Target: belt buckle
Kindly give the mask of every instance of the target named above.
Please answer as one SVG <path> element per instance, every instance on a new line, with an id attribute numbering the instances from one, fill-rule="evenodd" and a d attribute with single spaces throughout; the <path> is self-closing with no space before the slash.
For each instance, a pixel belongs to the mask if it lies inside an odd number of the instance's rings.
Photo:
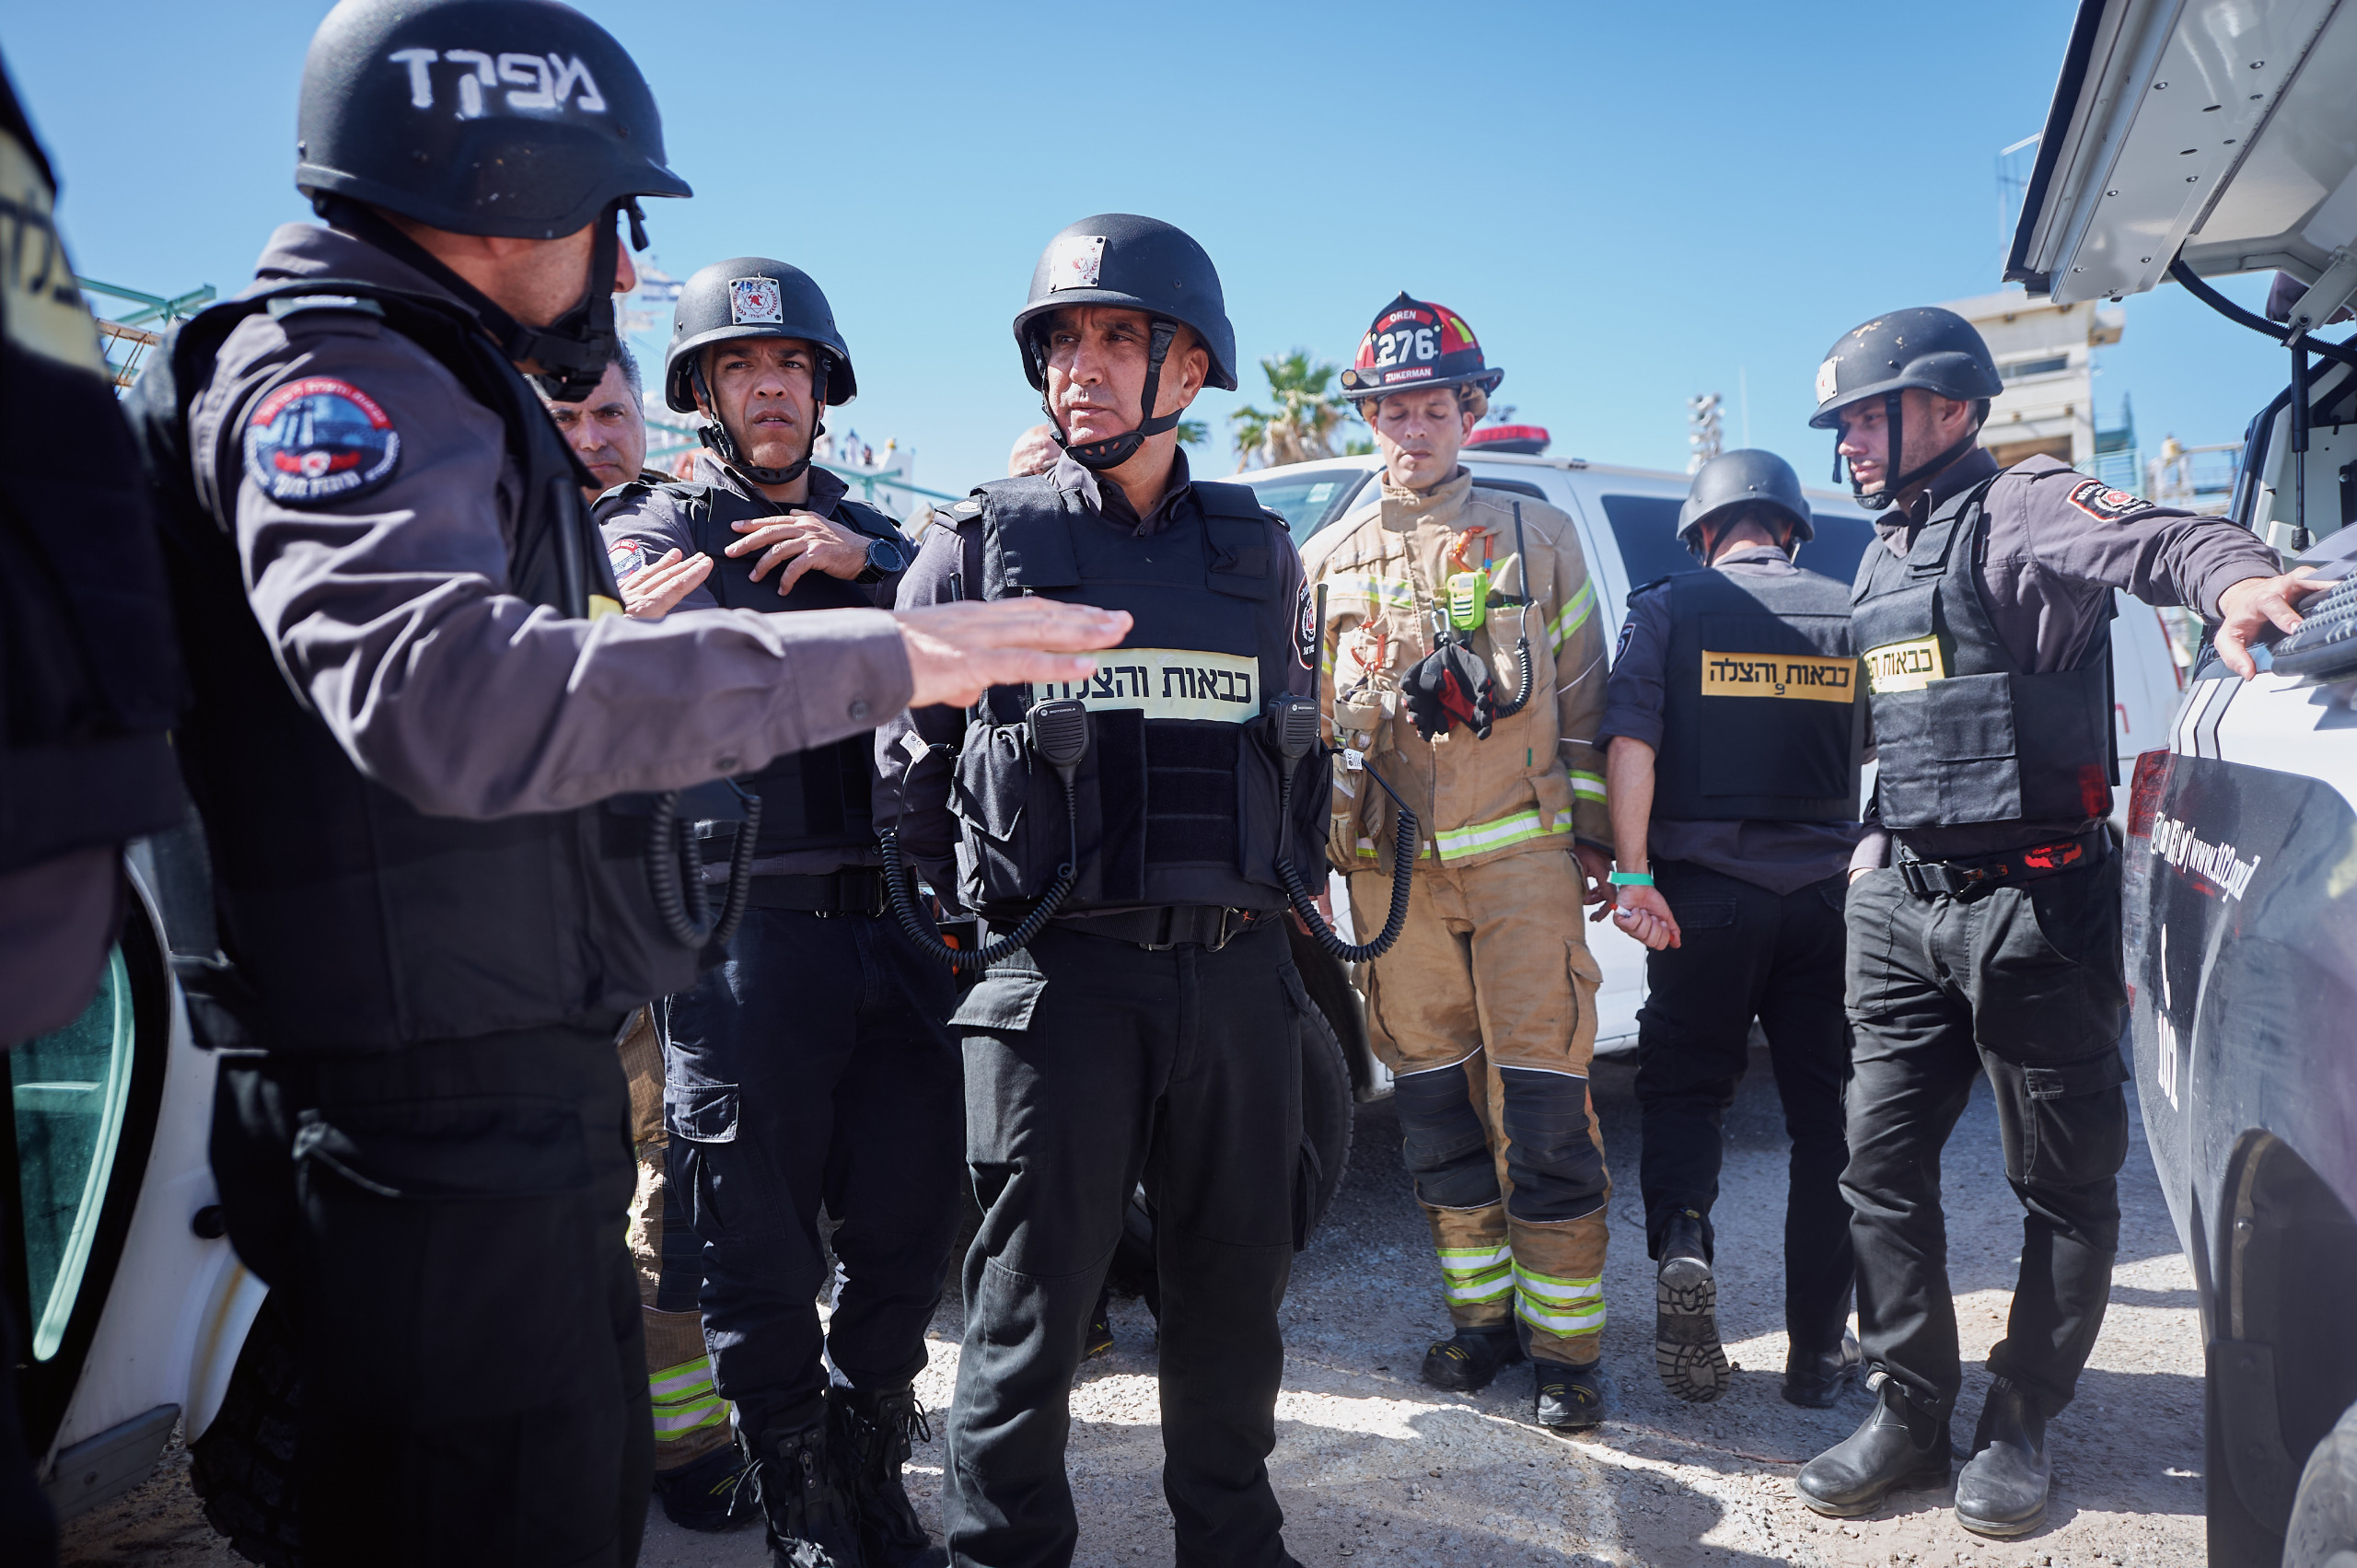
<path id="1" fill-rule="evenodd" d="M 1207 946 L 1207 951 L 1217 952 L 1223 949 L 1233 937 L 1249 929 L 1254 923 L 1254 917 L 1251 912 L 1223 906 L 1219 929 L 1216 940 Z"/>

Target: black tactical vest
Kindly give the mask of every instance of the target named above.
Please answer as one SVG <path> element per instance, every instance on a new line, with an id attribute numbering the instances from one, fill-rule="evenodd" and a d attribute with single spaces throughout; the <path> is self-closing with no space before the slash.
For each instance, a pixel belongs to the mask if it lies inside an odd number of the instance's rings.
<path id="1" fill-rule="evenodd" d="M 1991 479 L 1951 498 L 1932 515 L 1902 560 L 1878 542 L 1867 547 L 1853 591 L 1853 635 L 1866 666 L 1878 762 L 1876 796 L 1885 826 L 1904 829 L 2017 820 L 2082 820 L 2107 814 L 2117 776 L 2113 749 L 2109 614 L 2072 669 L 2036 674 L 2018 664 L 1995 629 L 1979 585 L 1977 548 Z"/>
<path id="2" fill-rule="evenodd" d="M 1852 639 L 1849 595 L 1838 582 L 1810 572 L 1769 575 L 1708 570 L 1674 575 L 1651 591 L 1668 595 L 1672 623 L 1666 662 L 1663 739 L 1655 768 L 1655 817 L 1676 819 L 1826 821 L 1858 820 L 1866 697 Z"/>
<path id="3" fill-rule="evenodd" d="M 827 747 L 779 757 L 759 771 L 736 781 L 763 800 L 757 856 L 836 848 L 864 852 L 876 841 L 871 794 L 874 772 L 873 731 L 865 731 Z M 715 563 L 704 585 L 721 607 L 772 613 L 830 609 L 875 609 L 868 589 L 815 570 L 806 573 L 785 597 L 775 591 L 782 566 L 756 583 L 749 576 L 761 552 L 730 558 L 725 548 L 745 537 L 730 526 L 740 520 L 784 516 L 788 508 L 702 482 L 679 482 L 657 485 L 633 481 L 601 498 L 597 512 L 601 518 L 650 494 L 660 494 L 679 508 L 687 519 L 691 543 Z M 832 520 L 862 535 L 900 543 L 902 537 L 888 516 L 846 498 L 836 503 Z M 726 859 L 728 840 L 707 840 L 707 859 Z"/>
<path id="4" fill-rule="evenodd" d="M 1022 718 L 1033 703 L 1074 698 L 1089 706 L 1089 746 L 1076 774 L 1080 876 L 1064 911 L 1197 905 L 1273 911 L 1285 901 L 1274 865 L 1282 847 L 1309 878 L 1318 876 L 1329 781 L 1327 760 L 1315 751 L 1297 767 L 1291 833 L 1280 820 L 1280 761 L 1264 741 L 1266 705 L 1297 669 L 1295 601 L 1285 594 L 1281 529 L 1247 486 L 1196 482 L 1162 531 L 1140 538 L 1088 514 L 1085 499 L 1035 475 L 981 486 L 984 598 L 1034 596 L 1129 611 L 1134 621 L 1122 647 L 1099 654 L 1097 676 L 1083 684 L 992 689 L 971 719 L 957 765 L 951 802 L 962 823 L 958 859 L 966 902 L 992 916 L 1016 916 L 1047 889 L 1068 854 L 1064 796 L 1056 774 L 1031 756 Z"/>
<path id="5" fill-rule="evenodd" d="M 53 187 L 46 162 L 2 76 L 0 83 L 0 153 L 16 182 L 0 193 L 11 206 L 11 238 L 0 267 L 0 533 L 6 557 L 0 589 L 0 871 L 29 866 L 75 850 L 114 844 L 177 824 L 184 811 L 168 731 L 182 696 L 167 588 L 134 453 L 99 350 L 97 332 L 52 219 Z"/>
<path id="6" fill-rule="evenodd" d="M 366 284 L 311 279 L 215 307 L 174 330 L 134 392 L 133 422 L 157 498 L 168 568 L 194 690 L 194 705 L 177 739 L 209 840 L 221 955 L 175 961 L 205 1043 L 307 1053 L 359 1051 L 569 1022 L 609 1023 L 649 998 L 687 989 L 702 966 L 664 930 L 647 887 L 644 799 L 482 821 L 426 815 L 366 777 L 288 685 L 247 601 L 234 532 L 244 410 L 232 411 L 213 450 L 187 450 L 188 411 L 214 375 L 218 349 L 239 320 L 267 308 L 283 317 L 312 308 L 366 309 L 433 355 L 502 421 L 524 498 L 510 535 L 510 592 L 571 617 L 588 614 L 590 595 L 616 596 L 607 555 L 579 496 L 586 477 L 531 389 L 455 303 Z M 195 464 L 208 469 L 223 516 L 199 503 Z"/>

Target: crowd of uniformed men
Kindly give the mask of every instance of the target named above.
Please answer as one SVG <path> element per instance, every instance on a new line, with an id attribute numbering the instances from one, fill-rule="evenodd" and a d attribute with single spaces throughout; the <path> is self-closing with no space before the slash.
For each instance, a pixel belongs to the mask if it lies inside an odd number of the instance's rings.
<path id="1" fill-rule="evenodd" d="M 695 1528 L 760 1517 L 778 1564 L 1063 1565 L 1079 1534 L 1062 1458 L 1075 1368 L 1105 1342 L 1103 1284 L 1135 1189 L 1152 1199 L 1165 1483 L 1182 1564 L 1288 1564 L 1268 1469 L 1283 1356 L 1277 1310 L 1317 1202 L 1300 1062 L 1319 1020 L 1291 956 L 1295 936 L 1360 964 L 1368 1034 L 1387 1068 L 1451 1332 L 1424 1357 L 1428 1383 L 1469 1391 L 1527 1358 L 1538 1424 L 1598 1425 L 1608 1171 L 1588 1086 L 1597 982 L 1583 908 L 1650 948 L 1636 1086 L 1658 1376 L 1688 1401 L 1727 1389 L 1712 1258 L 1723 1117 L 1761 1029 L 1790 1129 L 1784 1397 L 1829 1407 L 1864 1368 L 1873 1410 L 1796 1481 L 1807 1505 L 1838 1517 L 1948 1480 L 1959 1348 L 1945 1265 L 1937 1156 L 1977 1077 L 1990 1081 L 2024 1229 L 2019 1282 L 1955 1503 L 1964 1526 L 1997 1537 L 2034 1528 L 2048 1498 L 2047 1422 L 2069 1401 L 2105 1312 L 2126 1143 L 2108 628 L 2114 588 L 2201 610 L 2229 667 L 2304 591 L 2247 533 L 2132 497 L 2042 457 L 2001 470 L 1975 440 L 2001 380 L 1974 330 L 1942 309 L 1894 311 L 1841 336 L 1816 373 L 1817 413 L 1879 535 L 1850 587 L 1807 570 L 1811 506 L 1782 460 L 1739 450 L 1701 468 L 1678 528 L 1697 566 L 1633 591 L 1612 657 L 1573 520 L 1544 502 L 1476 483 L 1457 458 L 1501 376 L 1460 316 L 1404 293 L 1378 311 L 1344 380 L 1384 465 L 1371 496 L 1297 550 L 1248 487 L 1193 479 L 1176 426 L 1203 387 L 1236 388 L 1237 349 L 1211 258 L 1167 222 L 1104 214 L 1051 238 L 1013 329 L 1047 424 L 915 540 L 811 460 L 822 417 L 858 390 L 852 349 L 811 276 L 759 255 L 714 262 L 682 287 L 658 395 L 703 432 L 691 472 L 645 473 L 644 382 L 613 325 L 648 196 L 685 196 L 639 71 L 598 27 L 543 0 L 345 0 L 322 23 L 305 67 L 297 180 L 320 218 L 272 236 L 250 289 L 180 328 L 117 417 L 73 291 L 7 294 L 9 506 L 9 666 L 42 634 L 41 705 L 11 676 L 9 773 L 8 906 L 44 900 L 39 931 L 9 916 L 9 1040 L 75 1013 L 121 911 L 120 843 L 179 817 L 174 757 L 210 846 L 214 928 L 175 959 L 194 1029 L 222 1058 L 211 1154 L 231 1237 L 298 1347 L 301 1560 L 319 1563 L 628 1564 L 649 1497 Z M 936 1546 L 902 1485 L 963 1180 L 978 1204 Z M 41 1504 L 0 1407 L 9 1560 L 41 1560 Z M 1331 931 L 1328 873 L 1346 877 L 1354 943 Z M 74 494 L 28 484 L 66 448 Z M 12 99 L 6 133 L 47 178 Z"/>

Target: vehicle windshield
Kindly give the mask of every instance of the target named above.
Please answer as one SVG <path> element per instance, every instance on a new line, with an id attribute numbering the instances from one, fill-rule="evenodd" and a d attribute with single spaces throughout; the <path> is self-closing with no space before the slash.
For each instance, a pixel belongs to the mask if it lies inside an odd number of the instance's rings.
<path id="1" fill-rule="evenodd" d="M 1702 569 L 1676 537 L 1681 501 L 1671 497 L 1605 494 L 1603 505 L 1632 588 L 1673 574 Z M 1814 539 L 1801 547 L 1795 563 L 1846 585 L 1853 581 L 1865 547 L 1874 538 L 1872 525 L 1861 515 L 1813 510 Z"/>
<path id="2" fill-rule="evenodd" d="M 1340 514 L 1366 482 L 1369 470 L 1353 468 L 1328 468 L 1313 470 L 1279 470 L 1237 476 L 1255 490 L 1261 504 L 1282 516 L 1297 548 L 1326 523 Z"/>

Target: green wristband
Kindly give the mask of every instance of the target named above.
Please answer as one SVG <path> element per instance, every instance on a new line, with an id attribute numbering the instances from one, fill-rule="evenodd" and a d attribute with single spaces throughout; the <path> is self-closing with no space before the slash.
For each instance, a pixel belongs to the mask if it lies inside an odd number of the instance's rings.
<path id="1" fill-rule="evenodd" d="M 1655 887 L 1655 877 L 1649 873 L 1614 870 L 1608 878 L 1615 885 L 1634 885 Z"/>

